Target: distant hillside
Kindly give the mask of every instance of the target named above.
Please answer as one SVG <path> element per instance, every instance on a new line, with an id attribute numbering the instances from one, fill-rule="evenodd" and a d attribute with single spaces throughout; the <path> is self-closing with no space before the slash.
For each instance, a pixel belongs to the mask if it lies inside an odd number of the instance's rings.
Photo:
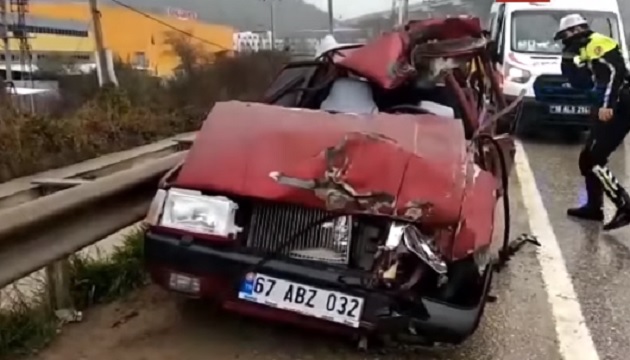
<path id="1" fill-rule="evenodd" d="M 268 30 L 270 26 L 270 7 L 268 1 L 256 0 L 122 0 L 120 1 L 145 11 L 151 11 L 157 13 L 165 13 L 167 6 L 196 12 L 201 20 L 208 22 L 231 25 L 241 30 Z M 275 16 L 276 28 L 279 37 L 288 36 L 294 32 L 305 29 L 327 29 L 327 14 L 316 7 L 305 3 L 301 0 L 278 0 L 276 4 L 276 12 Z M 114 4 L 108 0 L 100 0 L 100 4 L 107 5 Z M 64 0 L 35 0 L 33 1 L 60 2 Z M 77 0 L 77 2 L 87 2 L 84 0 Z"/>
<path id="2" fill-rule="evenodd" d="M 459 0 L 460 3 L 466 5 L 448 5 L 449 1 L 439 0 L 440 6 L 434 6 L 430 5 L 433 0 L 425 0 L 422 4 L 432 6 L 432 15 L 437 16 L 451 14 L 449 15 L 464 14 L 471 14 L 481 17 L 484 21 L 488 18 L 490 7 L 496 0 Z M 354 19 L 348 19 L 345 24 L 371 30 L 375 34 L 381 31 L 390 29 L 393 23 L 390 14 L 390 10 L 377 13 L 364 15 Z M 624 26 L 628 37 L 630 37 L 630 1 L 626 0 L 617 0 L 619 4 Z M 429 14 L 424 11 L 413 11 L 413 9 L 421 6 L 412 3 L 410 7 L 410 18 L 423 18 Z M 458 2 L 453 0 L 452 3 Z"/>

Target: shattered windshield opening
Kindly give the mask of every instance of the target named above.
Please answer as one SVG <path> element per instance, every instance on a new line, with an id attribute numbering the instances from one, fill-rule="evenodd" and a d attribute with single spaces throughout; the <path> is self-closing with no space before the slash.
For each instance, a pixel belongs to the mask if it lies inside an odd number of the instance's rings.
<path id="1" fill-rule="evenodd" d="M 554 34 L 557 32 L 560 20 L 564 16 L 574 13 L 579 13 L 587 19 L 592 30 L 613 38 L 619 42 L 619 32 L 617 18 L 615 14 L 610 12 L 578 11 L 573 10 L 559 11 L 544 11 L 537 10 L 533 11 L 516 11 L 512 16 L 512 43 L 511 50 L 516 52 L 527 53 L 537 53 L 557 55 L 561 53 L 562 49 L 562 43 L 553 41 Z"/>

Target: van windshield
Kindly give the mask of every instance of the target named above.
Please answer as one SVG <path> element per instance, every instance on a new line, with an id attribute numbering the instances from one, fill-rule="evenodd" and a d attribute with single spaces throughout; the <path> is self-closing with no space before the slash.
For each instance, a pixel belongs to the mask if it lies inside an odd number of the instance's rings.
<path id="1" fill-rule="evenodd" d="M 517 52 L 527 53 L 560 54 L 562 49 L 562 42 L 554 42 L 553 38 L 558 29 L 560 19 L 565 16 L 574 13 L 579 13 L 587 19 L 592 30 L 613 38 L 618 41 L 620 39 L 617 19 L 617 15 L 611 12 L 587 11 L 556 11 L 527 10 L 514 12 L 512 16 L 512 33 L 511 50 Z"/>

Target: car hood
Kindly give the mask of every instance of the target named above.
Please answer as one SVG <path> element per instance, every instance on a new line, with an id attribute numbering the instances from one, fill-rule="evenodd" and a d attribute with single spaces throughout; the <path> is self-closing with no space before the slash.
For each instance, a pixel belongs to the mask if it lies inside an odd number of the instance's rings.
<path id="1" fill-rule="evenodd" d="M 263 104 L 231 101 L 217 103 L 202 126 L 173 185 L 180 187 L 230 195 L 244 196 L 350 213 L 366 213 L 398 217 L 423 222 L 452 223 L 458 221 L 465 184 L 466 141 L 461 120 L 428 115 L 404 115 L 378 114 L 369 115 L 335 114 L 320 111 L 286 108 Z"/>

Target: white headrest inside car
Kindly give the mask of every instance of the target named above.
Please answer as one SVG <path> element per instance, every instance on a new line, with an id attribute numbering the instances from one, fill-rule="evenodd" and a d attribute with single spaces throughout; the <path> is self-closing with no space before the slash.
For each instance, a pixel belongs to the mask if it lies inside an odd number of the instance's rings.
<path id="1" fill-rule="evenodd" d="M 447 117 L 451 118 L 455 118 L 454 109 L 448 106 L 443 105 L 435 102 L 429 101 L 424 101 L 424 100 L 420 102 L 419 107 L 439 116 Z"/>
<path id="2" fill-rule="evenodd" d="M 365 114 L 377 113 L 378 109 L 373 97 L 373 93 L 370 85 L 366 82 L 356 78 L 339 78 L 333 82 L 328 96 L 321 104 L 320 109 L 326 111 L 346 113 Z"/>

